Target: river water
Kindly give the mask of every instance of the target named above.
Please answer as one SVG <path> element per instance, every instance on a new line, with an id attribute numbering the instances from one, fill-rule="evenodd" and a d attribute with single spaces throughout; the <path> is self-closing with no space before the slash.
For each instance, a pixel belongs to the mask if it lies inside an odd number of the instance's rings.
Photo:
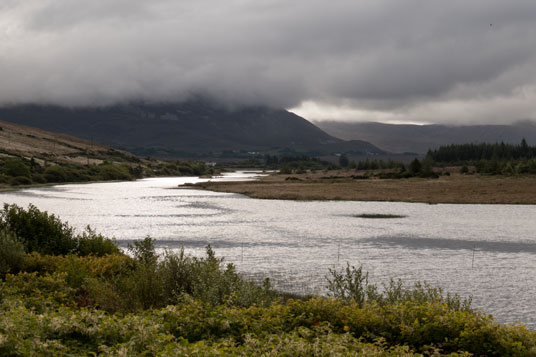
<path id="1" fill-rule="evenodd" d="M 176 249 L 183 246 L 186 252 L 203 256 L 206 244 L 211 244 L 218 255 L 235 264 L 238 270 L 253 278 L 271 277 L 279 288 L 298 293 L 326 293 L 325 278 L 329 268 L 342 268 L 348 263 L 358 266 L 362 264 L 373 282 L 382 283 L 391 278 L 401 278 L 408 283 L 425 280 L 450 292 L 473 296 L 473 305 L 503 322 L 521 322 L 536 330 L 536 205 L 485 205 L 425 204 L 386 202 L 314 201 L 257 200 L 236 194 L 220 193 L 177 187 L 188 182 L 198 182 L 204 179 L 182 177 L 145 179 L 132 182 L 77 184 L 28 189 L 0 194 L 3 202 L 26 206 L 30 203 L 59 217 L 81 231 L 88 225 L 105 235 L 116 238 L 121 246 L 149 235 L 157 240 L 157 249 Z M 238 172 L 215 180 L 240 180 L 253 178 L 251 173 Z M 405 217 L 385 219 L 357 218 L 362 214 L 393 214 Z"/>

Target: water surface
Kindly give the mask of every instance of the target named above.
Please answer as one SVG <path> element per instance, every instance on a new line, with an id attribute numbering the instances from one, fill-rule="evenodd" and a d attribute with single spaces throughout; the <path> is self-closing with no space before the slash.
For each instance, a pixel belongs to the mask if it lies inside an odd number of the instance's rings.
<path id="1" fill-rule="evenodd" d="M 473 296 L 474 305 L 504 322 L 521 321 L 532 328 L 536 328 L 536 222 L 536 205 L 470 205 L 375 202 L 258 200 L 236 194 L 218 193 L 187 188 L 176 188 L 181 184 L 200 181 L 196 178 L 154 178 L 130 182 L 79 184 L 29 189 L 1 194 L 2 201 L 26 206 L 30 203 L 59 217 L 80 230 L 87 225 L 108 236 L 114 236 L 124 247 L 129 242 L 149 235 L 157 240 L 157 247 L 175 249 L 183 246 L 187 252 L 201 256 L 207 244 L 211 244 L 217 254 L 234 263 L 239 270 L 253 276 L 270 276 L 283 289 L 303 293 L 325 293 L 325 277 L 329 268 L 362 264 L 370 273 L 373 281 L 382 282 L 392 278 L 401 278 L 408 282 L 423 280 L 442 286 L 448 291 Z M 363 214 L 403 215 L 402 218 L 378 219 L 357 218 Z M 250 173 L 227 174 L 222 180 L 249 179 Z"/>

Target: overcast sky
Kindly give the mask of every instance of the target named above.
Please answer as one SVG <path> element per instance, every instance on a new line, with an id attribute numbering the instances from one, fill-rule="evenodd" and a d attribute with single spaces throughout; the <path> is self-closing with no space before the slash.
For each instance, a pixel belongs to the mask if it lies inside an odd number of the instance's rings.
<path id="1" fill-rule="evenodd" d="M 505 123 L 523 119 L 536 119 L 536 1 L 494 0 L 334 0 L 330 1 L 302 0 L 90 0 L 0 0 L 0 104 L 41 103 L 69 105 L 103 105 L 134 100 L 165 101 L 183 100 L 192 95 L 206 95 L 232 105 L 265 105 L 287 108 L 311 120 L 329 119 L 390 122 Z"/>

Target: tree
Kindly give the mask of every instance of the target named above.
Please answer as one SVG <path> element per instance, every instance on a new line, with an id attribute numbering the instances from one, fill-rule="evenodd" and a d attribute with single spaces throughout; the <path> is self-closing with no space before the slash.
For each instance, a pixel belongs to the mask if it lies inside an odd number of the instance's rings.
<path id="1" fill-rule="evenodd" d="M 409 171 L 413 174 L 418 174 L 420 173 L 422 169 L 422 165 L 420 161 L 416 158 L 410 163 L 409 167 Z"/>
<path id="2" fill-rule="evenodd" d="M 339 166 L 344 167 L 348 167 L 349 163 L 349 159 L 348 158 L 345 154 L 341 154 L 339 157 Z"/>

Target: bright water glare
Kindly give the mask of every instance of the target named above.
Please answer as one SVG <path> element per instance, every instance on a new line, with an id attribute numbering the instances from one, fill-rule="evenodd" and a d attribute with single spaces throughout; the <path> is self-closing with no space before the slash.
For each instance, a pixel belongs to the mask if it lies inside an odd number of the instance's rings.
<path id="1" fill-rule="evenodd" d="M 503 322 L 521 322 L 536 330 L 536 205 L 483 205 L 425 204 L 385 202 L 257 200 L 236 194 L 217 193 L 177 186 L 190 182 L 199 182 L 207 179 L 181 178 L 152 178 L 131 182 L 76 184 L 28 189 L 0 194 L 4 203 L 14 203 L 26 207 L 30 202 L 38 208 L 55 214 L 80 231 L 88 225 L 105 235 L 115 237 L 123 248 L 130 241 L 150 236 L 156 239 L 158 248 L 179 249 L 182 245 L 187 253 L 203 256 L 206 244 L 211 244 L 218 255 L 235 264 L 239 270 L 253 278 L 270 277 L 279 288 L 298 293 L 326 293 L 325 278 L 329 268 L 342 268 L 348 263 L 356 266 L 362 264 L 373 282 L 386 282 L 390 278 L 401 278 L 408 283 L 425 280 L 450 292 L 473 296 L 473 305 Z M 215 180 L 234 180 L 251 179 L 255 174 L 240 172 L 226 175 Z M 401 218 L 383 219 L 358 218 L 359 214 L 392 214 L 405 216 Z"/>

